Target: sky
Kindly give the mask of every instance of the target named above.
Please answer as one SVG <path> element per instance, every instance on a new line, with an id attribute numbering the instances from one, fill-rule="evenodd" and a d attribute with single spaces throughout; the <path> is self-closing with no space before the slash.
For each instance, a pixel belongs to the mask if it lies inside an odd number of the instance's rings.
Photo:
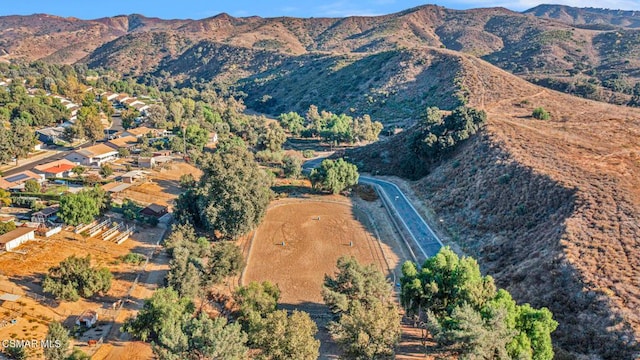
<path id="1" fill-rule="evenodd" d="M 43 13 L 67 17 L 75 17 L 83 19 L 93 19 L 103 17 L 136 13 L 151 17 L 159 17 L 165 19 L 199 19 L 213 16 L 223 12 L 238 17 L 258 15 L 264 17 L 290 16 L 295 17 L 324 17 L 371 16 L 391 13 L 426 4 L 422 1 L 408 0 L 380 0 L 358 1 L 335 0 L 317 1 L 293 0 L 240 0 L 226 1 L 204 0 L 109 0 L 97 1 L 75 0 L 1 0 L 0 15 L 28 15 L 36 13 Z M 502 6 L 517 11 L 521 11 L 543 3 L 552 3 L 583 7 L 601 7 L 615 9 L 640 10 L 640 0 L 549 0 L 545 1 L 533 0 L 436 0 L 432 1 L 439 5 L 455 9 Z"/>

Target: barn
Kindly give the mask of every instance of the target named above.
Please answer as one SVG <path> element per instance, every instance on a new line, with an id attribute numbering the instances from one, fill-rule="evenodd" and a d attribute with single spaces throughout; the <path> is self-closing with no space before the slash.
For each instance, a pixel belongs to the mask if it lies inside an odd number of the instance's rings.
<path id="1" fill-rule="evenodd" d="M 14 249 L 24 243 L 31 240 L 35 240 L 35 228 L 27 227 L 19 227 L 1 236 L 0 237 L 0 250 L 9 251 Z"/>

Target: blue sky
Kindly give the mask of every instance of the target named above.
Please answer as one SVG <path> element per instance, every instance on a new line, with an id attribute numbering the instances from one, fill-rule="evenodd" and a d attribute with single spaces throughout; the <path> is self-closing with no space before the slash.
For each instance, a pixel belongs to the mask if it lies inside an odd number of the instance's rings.
<path id="1" fill-rule="evenodd" d="M 0 0 L 3 4 L 0 8 L 0 15 L 27 15 L 35 13 L 44 13 L 66 17 L 70 16 L 87 19 L 126 14 L 139 13 L 150 17 L 171 18 L 188 18 L 197 19 L 209 17 L 224 12 L 239 17 L 255 15 L 266 17 L 284 16 L 305 17 L 341 17 L 353 15 L 375 15 L 386 14 L 425 4 L 425 1 L 401 0 L 380 0 L 358 1 L 334 0 L 319 1 L 291 0 L 242 0 L 226 1 L 204 0 L 107 0 L 97 1 L 75 0 Z M 545 1 L 533 0 L 440 0 L 436 4 L 455 9 L 502 6 L 519 11 L 524 10 L 542 3 L 559 3 L 574 6 L 590 6 L 617 9 L 640 10 L 640 0 L 549 0 Z"/>

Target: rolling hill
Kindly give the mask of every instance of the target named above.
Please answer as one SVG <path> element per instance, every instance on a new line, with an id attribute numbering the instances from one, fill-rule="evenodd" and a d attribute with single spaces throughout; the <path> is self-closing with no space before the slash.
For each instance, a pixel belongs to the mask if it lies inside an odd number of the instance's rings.
<path id="1" fill-rule="evenodd" d="M 66 19 L 45 15 L 0 17 L 0 53 L 5 60 L 42 60 L 112 68 L 126 75 L 148 75 L 182 81 L 221 81 L 247 94 L 246 103 L 254 110 L 274 114 L 293 110 L 304 112 L 311 103 L 328 110 L 358 115 L 368 113 L 388 125 L 406 127 L 403 133 L 349 153 L 366 170 L 414 179 L 411 185 L 421 200 L 444 220 L 444 230 L 459 244 L 520 301 L 551 308 L 561 325 L 553 337 L 559 358 L 633 359 L 640 339 L 640 242 L 640 191 L 635 183 L 640 173 L 640 122 L 636 109 L 573 97 L 548 88 L 552 88 L 594 99 L 623 103 L 629 100 L 634 85 L 640 78 L 640 33 L 634 24 L 635 13 L 542 6 L 522 14 L 500 8 L 459 11 L 436 6 L 424 6 L 385 16 L 342 18 L 235 18 L 225 14 L 201 20 L 162 20 L 133 15 L 93 20 Z M 464 103 L 488 111 L 488 122 L 481 134 L 463 143 L 451 157 L 432 166 L 420 161 L 408 145 L 416 130 L 412 126 L 428 105 L 450 110 Z M 543 107 L 553 114 L 550 121 L 533 120 L 530 115 L 535 107 Z"/>

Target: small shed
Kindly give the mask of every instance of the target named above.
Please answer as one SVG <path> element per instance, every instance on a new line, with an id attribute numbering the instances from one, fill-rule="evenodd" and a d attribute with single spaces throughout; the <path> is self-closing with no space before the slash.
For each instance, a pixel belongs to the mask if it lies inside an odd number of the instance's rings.
<path id="1" fill-rule="evenodd" d="M 140 214 L 151 217 L 160 218 L 168 213 L 168 209 L 167 206 L 162 205 L 153 203 L 149 205 L 140 211 Z"/>
<path id="2" fill-rule="evenodd" d="M 146 172 L 139 170 L 133 170 L 131 171 L 126 173 L 121 176 L 122 180 L 122 182 L 130 184 L 133 183 L 138 180 L 144 180 L 146 177 Z"/>
<path id="3" fill-rule="evenodd" d="M 0 250 L 10 251 L 16 248 L 26 242 L 35 239 L 35 228 L 29 227 L 19 227 L 7 233 L 0 236 Z"/>
<path id="4" fill-rule="evenodd" d="M 76 325 L 81 326 L 85 326 L 86 328 L 90 328 L 96 324 L 98 320 L 98 314 L 96 311 L 90 310 L 85 310 L 76 320 Z"/>

